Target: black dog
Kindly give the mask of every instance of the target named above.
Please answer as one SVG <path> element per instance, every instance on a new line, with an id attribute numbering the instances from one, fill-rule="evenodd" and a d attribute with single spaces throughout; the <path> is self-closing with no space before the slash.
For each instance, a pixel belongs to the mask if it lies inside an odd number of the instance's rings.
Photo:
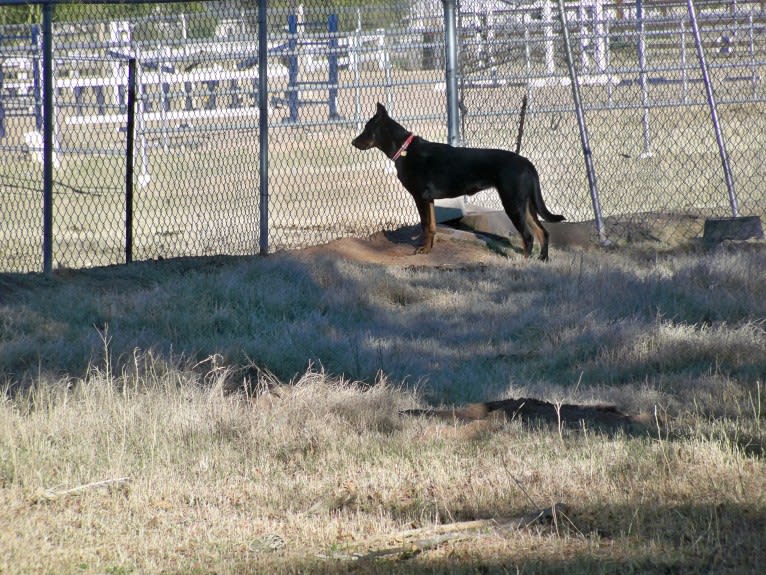
<path id="1" fill-rule="evenodd" d="M 534 236 L 541 245 L 540 260 L 548 260 L 549 234 L 537 218 L 539 213 L 547 222 L 559 222 L 566 218 L 548 211 L 542 199 L 538 173 L 530 160 L 512 152 L 496 149 L 478 149 L 453 147 L 445 144 L 430 142 L 411 133 L 390 117 L 384 106 L 378 103 L 376 113 L 366 124 L 363 131 L 351 143 L 361 151 L 376 147 L 394 161 L 398 178 L 413 197 L 419 213 L 424 236 L 422 245 L 417 249 L 417 253 L 428 253 L 433 245 L 436 227 L 433 200 L 468 195 L 493 187 L 497 189 L 505 211 L 521 235 L 525 258 L 531 255 Z"/>

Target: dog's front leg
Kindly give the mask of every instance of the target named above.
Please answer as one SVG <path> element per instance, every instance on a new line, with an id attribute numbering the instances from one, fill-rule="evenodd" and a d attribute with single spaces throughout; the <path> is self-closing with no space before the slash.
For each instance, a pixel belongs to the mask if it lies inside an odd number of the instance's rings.
<path id="1" fill-rule="evenodd" d="M 422 243 L 416 250 L 415 254 L 422 254 L 429 253 L 433 246 L 436 228 L 435 213 L 433 200 L 416 199 L 416 205 L 420 216 L 423 239 Z"/>

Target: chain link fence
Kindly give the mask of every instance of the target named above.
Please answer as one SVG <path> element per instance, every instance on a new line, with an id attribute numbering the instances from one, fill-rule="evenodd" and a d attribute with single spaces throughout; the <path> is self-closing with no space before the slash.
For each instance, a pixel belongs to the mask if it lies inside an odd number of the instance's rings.
<path id="1" fill-rule="evenodd" d="M 135 260 L 220 254 L 249 254 L 298 247 L 417 222 L 416 208 L 383 154 L 355 150 L 349 143 L 380 102 L 405 126 L 427 139 L 447 141 L 444 22 L 441 2 L 269 2 L 265 68 L 259 60 L 259 18 L 256 1 L 197 1 L 193 2 L 11 3 L 0 6 L 0 271 L 38 271 L 45 267 L 43 243 L 49 241 L 53 267 L 91 267 Z M 569 32 L 609 239 L 649 234 L 647 223 L 661 219 L 668 234 L 693 234 L 705 215 L 729 215 L 723 171 L 684 5 L 665 2 L 637 16 L 636 5 L 590 2 L 566 3 Z M 539 166 L 548 207 L 574 221 L 594 220 L 566 64 L 560 19 L 554 3 L 463 0 L 458 4 L 460 126 L 465 145 L 515 148 L 523 96 L 528 98 L 521 151 Z M 761 3 L 698 3 L 702 34 L 742 214 L 764 215 L 764 64 L 766 18 Z M 52 146 L 44 152 L 44 11 L 51 5 Z M 265 69 L 268 83 L 268 149 L 262 149 L 258 70 Z M 130 61 L 135 61 L 134 123 L 130 123 Z M 491 193 L 481 193 L 472 202 L 499 208 Z M 51 170 L 49 206 L 44 188 L 46 168 Z M 52 225 L 46 239 L 46 208 Z"/>
<path id="2" fill-rule="evenodd" d="M 608 239 L 658 239 L 671 242 L 702 235 L 705 217 L 732 216 L 732 209 L 689 14 L 686 1 L 612 3 L 592 0 L 565 3 L 570 43 L 596 176 L 598 197 Z M 512 148 L 518 132 L 523 97 L 528 99 L 521 151 L 538 165 L 547 203 L 552 210 L 576 221 L 595 219 L 567 67 L 559 9 L 557 4 L 461 1 L 461 94 L 464 143 L 473 146 L 503 145 Z M 763 215 L 766 211 L 766 129 L 764 73 L 766 69 L 766 14 L 763 2 L 696 2 L 695 6 L 702 47 L 717 106 L 717 114 L 732 173 L 739 215 Z M 500 209 L 499 201 L 485 191 L 472 201 Z"/>

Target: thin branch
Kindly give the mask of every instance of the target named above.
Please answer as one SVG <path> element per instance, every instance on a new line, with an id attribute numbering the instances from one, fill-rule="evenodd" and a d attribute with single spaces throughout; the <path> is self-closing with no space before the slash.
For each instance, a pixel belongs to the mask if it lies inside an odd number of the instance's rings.
<path id="1" fill-rule="evenodd" d="M 131 481 L 131 477 L 123 477 L 111 479 L 103 480 L 82 485 L 69 489 L 56 491 L 51 489 L 45 491 L 44 496 L 48 499 L 54 499 L 58 497 L 76 494 L 89 490 L 105 487 L 119 486 L 123 486 Z"/>
<path id="2" fill-rule="evenodd" d="M 487 531 L 502 532 L 516 531 L 538 525 L 554 525 L 557 531 L 559 516 L 565 516 L 567 506 L 561 503 L 556 503 L 550 507 L 535 512 L 519 516 L 465 521 L 407 530 L 375 537 L 361 543 L 357 550 L 348 550 L 321 556 L 328 559 L 353 560 L 369 560 L 394 555 L 409 557 L 449 542 L 454 542 L 477 537 Z"/>

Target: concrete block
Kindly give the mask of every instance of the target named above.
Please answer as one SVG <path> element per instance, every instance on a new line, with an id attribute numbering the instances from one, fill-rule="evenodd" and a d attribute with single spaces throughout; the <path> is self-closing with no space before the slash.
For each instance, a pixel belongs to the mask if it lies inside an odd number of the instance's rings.
<path id="1" fill-rule="evenodd" d="M 760 218 L 757 216 L 750 216 L 746 217 L 736 217 L 709 219 L 704 222 L 703 240 L 708 243 L 718 243 L 725 240 L 737 240 L 760 239 L 764 239 L 764 234 Z"/>

